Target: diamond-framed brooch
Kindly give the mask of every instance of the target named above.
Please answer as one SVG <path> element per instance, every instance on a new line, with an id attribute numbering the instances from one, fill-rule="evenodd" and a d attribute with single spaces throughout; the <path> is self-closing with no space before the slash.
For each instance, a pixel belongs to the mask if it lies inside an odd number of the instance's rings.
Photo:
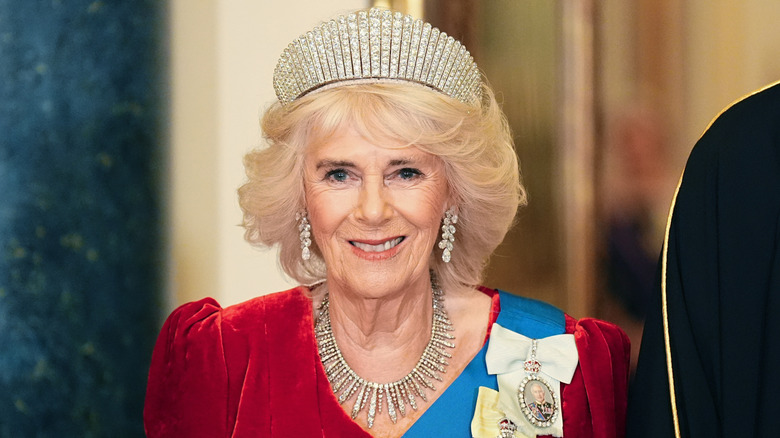
<path id="1" fill-rule="evenodd" d="M 547 381 L 537 375 L 529 375 L 523 378 L 523 379 L 518 387 L 517 396 L 521 409 L 527 420 L 532 424 L 538 427 L 543 428 L 550 427 L 556 420 L 559 414 L 558 406 L 560 406 L 557 393 Z"/>

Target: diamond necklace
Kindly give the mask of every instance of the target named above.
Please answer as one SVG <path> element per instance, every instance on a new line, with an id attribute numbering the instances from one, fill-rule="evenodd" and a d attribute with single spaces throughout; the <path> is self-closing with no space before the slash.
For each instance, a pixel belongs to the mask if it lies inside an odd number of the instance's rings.
<path id="1" fill-rule="evenodd" d="M 455 337 L 447 332 L 454 330 L 452 324 L 443 306 L 443 293 L 436 283 L 435 278 L 432 273 L 432 303 L 433 311 L 431 337 L 421 357 L 413 369 L 404 377 L 394 382 L 382 383 L 367 381 L 356 374 L 346 362 L 335 340 L 330 322 L 328 292 L 327 291 L 319 308 L 315 326 L 315 332 L 318 345 L 318 351 L 328 379 L 332 387 L 334 394 L 338 395 L 338 402 L 342 404 L 356 395 L 351 414 L 353 420 L 368 406 L 367 423 L 369 429 L 373 426 L 376 415 L 382 413 L 384 403 L 391 421 L 396 424 L 398 412 L 405 417 L 407 404 L 417 411 L 416 395 L 427 402 L 425 393 L 426 388 L 432 391 L 436 390 L 431 379 L 443 381 L 439 373 L 445 373 L 448 361 L 452 356 L 445 348 L 451 349 L 455 347 L 452 341 Z"/>

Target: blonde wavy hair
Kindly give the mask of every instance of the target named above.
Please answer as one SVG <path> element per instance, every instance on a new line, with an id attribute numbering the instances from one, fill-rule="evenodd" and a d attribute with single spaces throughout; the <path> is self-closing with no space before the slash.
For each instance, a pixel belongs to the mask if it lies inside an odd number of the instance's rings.
<path id="1" fill-rule="evenodd" d="M 468 105 L 416 84 L 384 82 L 380 83 L 342 85 L 308 94 L 285 106 L 276 103 L 268 109 L 262 119 L 262 129 L 269 146 L 251 151 L 243 158 L 248 180 L 238 191 L 246 240 L 255 246 L 268 247 L 279 245 L 281 266 L 288 275 L 302 284 L 312 284 L 325 280 L 327 270 L 316 242 L 311 243 L 312 257 L 307 261 L 302 260 L 296 213 L 304 210 L 303 159 L 308 145 L 324 140 L 346 126 L 351 126 L 368 140 L 393 139 L 439 157 L 444 163 L 449 190 L 459 216 L 455 245 L 450 263 L 443 263 L 438 247 L 431 248 L 430 267 L 436 274 L 442 287 L 447 291 L 458 285 L 474 286 L 480 283 L 483 270 L 490 255 L 500 243 L 513 223 L 518 207 L 526 203 L 526 193 L 521 183 L 517 158 L 508 124 L 490 88 L 483 86 L 483 98 L 478 106 Z"/>

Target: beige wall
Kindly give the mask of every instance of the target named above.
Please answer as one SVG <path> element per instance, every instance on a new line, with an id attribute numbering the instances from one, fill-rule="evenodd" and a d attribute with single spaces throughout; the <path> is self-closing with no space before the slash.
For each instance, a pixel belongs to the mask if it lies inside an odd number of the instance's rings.
<path id="1" fill-rule="evenodd" d="M 322 20 L 348 10 L 365 7 L 367 0 L 172 0 L 171 5 L 172 136 L 169 201 L 171 235 L 170 240 L 171 268 L 170 281 L 171 305 L 208 296 L 214 297 L 224 305 L 239 302 L 254 296 L 288 288 L 289 284 L 277 267 L 275 251 L 258 251 L 245 244 L 240 226 L 241 213 L 237 205 L 236 190 L 244 178 L 241 158 L 247 150 L 260 144 L 258 120 L 263 108 L 275 99 L 270 79 L 278 56 L 290 41 Z"/>
<path id="2" fill-rule="evenodd" d="M 692 146 L 713 117 L 734 100 L 766 84 L 780 80 L 780 2 L 773 0 L 716 1 L 710 0 L 638 0 L 631 2 L 620 0 L 598 0 L 600 45 L 597 49 L 602 84 L 600 98 L 608 120 L 615 113 L 625 109 L 626 104 L 639 102 L 664 115 L 669 129 L 670 163 L 681 170 Z"/>
<path id="3" fill-rule="evenodd" d="M 685 127 L 685 143 L 689 148 L 719 111 L 737 99 L 771 82 L 780 81 L 780 2 L 773 0 L 748 0 L 737 2 L 702 0 L 684 1 L 687 29 L 684 49 L 685 57 L 685 78 L 687 87 L 686 100 L 690 116 Z"/>
<path id="4" fill-rule="evenodd" d="M 172 103 L 172 159 L 170 172 L 171 256 L 171 305 L 211 295 L 225 305 L 290 286 L 277 269 L 275 251 L 260 251 L 249 247 L 243 240 L 235 191 L 243 180 L 241 157 L 248 149 L 260 144 L 258 118 L 264 107 L 274 99 L 270 78 L 278 55 L 291 40 L 323 19 L 345 11 L 367 6 L 370 0 L 171 0 Z M 748 0 L 741 2 L 702 0 L 643 0 L 637 10 L 618 0 L 600 0 L 600 20 L 607 47 L 598 47 L 603 76 L 602 104 L 619 109 L 622 102 L 636 97 L 636 64 L 642 63 L 653 81 L 645 87 L 665 87 L 667 99 L 663 105 L 674 122 L 671 150 L 673 168 L 681 168 L 690 148 L 709 122 L 726 104 L 766 83 L 780 79 L 780 2 L 773 0 Z M 638 22 L 630 14 L 649 14 L 670 20 L 667 24 L 656 24 L 657 19 L 638 21 L 649 28 L 644 40 L 631 31 Z M 652 52 L 643 61 L 628 49 L 633 45 Z"/>

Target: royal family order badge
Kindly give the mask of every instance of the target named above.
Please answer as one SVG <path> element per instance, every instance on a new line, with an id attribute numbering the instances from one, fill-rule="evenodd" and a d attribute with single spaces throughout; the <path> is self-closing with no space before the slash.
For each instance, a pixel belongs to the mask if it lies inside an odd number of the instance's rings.
<path id="1" fill-rule="evenodd" d="M 550 427 L 555 421 L 559 413 L 560 400 L 558 398 L 558 393 L 553 388 L 547 380 L 539 376 L 542 366 L 540 362 L 536 359 L 536 353 L 538 346 L 538 340 L 532 340 L 530 357 L 524 364 L 524 369 L 528 374 L 523 379 L 517 389 L 517 397 L 522 411 L 528 421 L 535 426 L 542 428 Z"/>
<path id="2" fill-rule="evenodd" d="M 496 374 L 498 386 L 498 398 L 497 409 L 517 427 L 517 431 L 529 436 L 542 435 L 563 436 L 562 418 L 563 414 L 560 393 L 561 383 L 570 383 L 578 362 L 578 355 L 573 335 L 569 334 L 556 335 L 538 339 L 533 339 L 503 327 L 496 323 L 492 328 L 486 359 L 488 374 Z"/>

